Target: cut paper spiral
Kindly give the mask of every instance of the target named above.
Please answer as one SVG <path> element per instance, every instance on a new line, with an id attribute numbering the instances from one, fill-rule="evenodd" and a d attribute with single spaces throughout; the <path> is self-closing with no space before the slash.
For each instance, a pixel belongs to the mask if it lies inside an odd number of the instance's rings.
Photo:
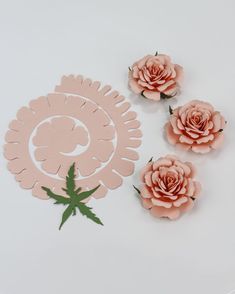
<path id="1" fill-rule="evenodd" d="M 49 198 L 40 187 L 44 186 L 52 188 L 55 193 L 66 195 L 62 189 L 69 168 L 73 162 L 76 167 L 76 185 L 86 190 L 100 185 L 100 188 L 91 196 L 98 198 L 105 196 L 108 189 L 114 189 L 122 185 L 122 178 L 131 175 L 134 171 L 134 161 L 138 160 L 138 154 L 134 149 L 140 146 L 142 134 L 139 128 L 141 124 L 136 120 L 137 114 L 129 109 L 131 105 L 116 91 L 112 91 L 110 86 L 100 87 L 100 82 L 93 82 L 89 79 L 85 79 L 81 76 L 71 76 L 63 76 L 60 85 L 56 86 L 55 92 L 31 101 L 28 107 L 22 107 L 17 114 L 17 118 L 10 123 L 6 138 L 4 154 L 9 161 L 8 168 L 12 172 L 22 188 L 31 189 L 34 196 L 44 199 Z"/>

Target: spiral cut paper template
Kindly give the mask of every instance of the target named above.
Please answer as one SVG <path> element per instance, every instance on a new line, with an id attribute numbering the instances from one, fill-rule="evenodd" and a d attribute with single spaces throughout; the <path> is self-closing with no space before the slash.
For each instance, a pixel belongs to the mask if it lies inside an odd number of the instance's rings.
<path id="1" fill-rule="evenodd" d="M 131 175 L 134 171 L 134 161 L 138 160 L 138 154 L 134 149 L 140 146 L 142 133 L 139 128 L 140 124 L 134 111 L 129 111 L 130 105 L 117 91 L 112 91 L 110 86 L 100 87 L 100 82 L 93 82 L 89 79 L 85 79 L 81 76 L 64 76 L 60 85 L 55 87 L 55 92 L 31 101 L 28 107 L 22 107 L 17 114 L 17 118 L 10 123 L 8 131 L 6 135 L 5 156 L 9 161 L 8 168 L 12 172 L 22 188 L 31 189 L 34 196 L 44 199 L 49 198 L 40 186 L 51 187 L 55 193 L 66 195 L 62 189 L 69 168 L 73 162 L 76 167 L 76 185 L 86 190 L 100 185 L 100 188 L 91 196 L 98 198 L 105 196 L 108 189 L 115 189 L 122 184 L 122 177 Z"/>

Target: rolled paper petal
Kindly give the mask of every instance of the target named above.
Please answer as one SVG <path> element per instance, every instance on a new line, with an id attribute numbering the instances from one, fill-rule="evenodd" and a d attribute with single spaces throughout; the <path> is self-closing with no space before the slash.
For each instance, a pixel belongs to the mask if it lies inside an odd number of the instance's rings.
<path id="1" fill-rule="evenodd" d="M 129 80 L 129 85 L 133 92 L 137 94 L 141 93 L 143 91 L 143 87 L 141 87 L 135 79 L 131 78 Z"/>
<path id="2" fill-rule="evenodd" d="M 139 60 L 134 63 L 130 69 L 129 74 L 129 86 L 132 91 L 137 94 L 142 94 L 142 96 L 150 100 L 159 101 L 162 93 L 168 98 L 175 96 L 179 91 L 182 82 L 183 74 L 183 68 L 177 64 L 173 64 L 169 56 L 162 54 L 154 55 L 148 55 Z"/>
<path id="3" fill-rule="evenodd" d="M 215 111 L 213 106 L 207 102 L 196 100 L 190 102 L 174 110 L 173 110 L 168 122 L 166 123 L 165 128 L 166 137 L 170 144 L 175 145 L 180 148 L 186 151 L 191 150 L 196 153 L 200 153 L 202 154 L 210 152 L 213 149 L 219 148 L 222 144 L 224 137 L 222 133 L 225 126 L 225 120 L 219 111 Z"/>
<path id="4" fill-rule="evenodd" d="M 143 90 L 143 96 L 146 98 L 157 101 L 160 100 L 160 93 L 158 92 L 149 91 L 145 90 L 144 92 Z"/>
<path id="5" fill-rule="evenodd" d="M 141 180 L 143 184 L 140 189 L 140 195 L 143 207 L 146 209 L 150 210 L 151 214 L 156 217 L 166 217 L 173 220 L 178 218 L 183 213 L 190 210 L 194 205 L 194 201 L 199 196 L 201 189 L 200 183 L 194 180 L 195 172 L 195 166 L 190 162 L 182 162 L 176 155 L 166 155 L 168 156 L 162 157 L 157 160 L 147 164 L 141 171 Z"/>

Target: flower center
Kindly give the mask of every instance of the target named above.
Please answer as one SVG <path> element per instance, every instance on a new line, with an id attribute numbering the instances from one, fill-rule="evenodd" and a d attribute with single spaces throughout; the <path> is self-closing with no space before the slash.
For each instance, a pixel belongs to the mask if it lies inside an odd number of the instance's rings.
<path id="1" fill-rule="evenodd" d="M 163 180 L 164 186 L 165 184 L 166 190 L 167 190 L 171 189 L 177 182 L 177 175 L 175 173 L 168 171 L 165 176 L 164 176 L 162 180 Z"/>
<path id="2" fill-rule="evenodd" d="M 197 124 L 201 122 L 203 117 L 202 113 L 200 112 L 194 112 L 192 116 L 192 121 Z"/>

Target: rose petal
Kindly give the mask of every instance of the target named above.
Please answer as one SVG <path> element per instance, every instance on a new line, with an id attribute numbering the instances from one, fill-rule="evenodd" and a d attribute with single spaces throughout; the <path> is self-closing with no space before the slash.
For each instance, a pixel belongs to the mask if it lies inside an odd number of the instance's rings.
<path id="1" fill-rule="evenodd" d="M 183 151 L 188 151 L 191 147 L 191 145 L 182 143 L 177 143 L 176 146 L 177 147 L 180 149 L 185 150 Z"/>
<path id="2" fill-rule="evenodd" d="M 180 206 L 188 201 L 188 197 L 183 196 L 183 197 L 178 198 L 177 200 L 173 202 L 173 205 L 176 207 L 180 207 Z"/>
<path id="3" fill-rule="evenodd" d="M 139 77 L 139 70 L 137 66 L 135 66 L 132 68 L 132 72 L 131 70 L 130 75 L 132 75 L 134 79 L 140 78 Z"/>
<path id="4" fill-rule="evenodd" d="M 174 163 L 175 160 L 179 160 L 179 158 L 175 155 L 169 154 L 164 157 L 168 159 L 169 159 Z"/>
<path id="5" fill-rule="evenodd" d="M 185 128 L 182 123 L 180 119 L 177 119 L 177 127 L 181 130 L 185 130 Z"/>
<path id="6" fill-rule="evenodd" d="M 173 207 L 168 209 L 163 207 L 155 206 L 150 209 L 150 213 L 155 217 L 160 217 L 158 218 L 165 217 L 166 217 L 172 220 L 174 220 L 176 219 L 180 216 L 180 212 L 179 208 Z"/>
<path id="7" fill-rule="evenodd" d="M 182 143 L 191 144 L 193 144 L 194 141 L 190 138 L 185 136 L 186 135 L 182 135 L 179 137 L 179 141 Z"/>
<path id="8" fill-rule="evenodd" d="M 145 172 L 144 181 L 145 182 L 147 186 L 152 187 L 153 183 L 152 182 L 152 171 L 150 171 L 146 173 Z"/>
<path id="9" fill-rule="evenodd" d="M 129 80 L 129 85 L 131 89 L 134 93 L 139 94 L 143 91 L 144 88 L 139 85 L 136 80 L 135 80 L 131 78 Z"/>
<path id="10" fill-rule="evenodd" d="M 191 167 L 186 164 L 188 163 L 184 163 L 178 160 L 176 160 L 174 164 L 177 166 L 181 167 L 182 168 L 184 172 L 186 177 L 188 177 L 191 173 Z"/>
<path id="11" fill-rule="evenodd" d="M 172 126 L 170 122 L 167 122 L 165 126 L 166 136 L 170 144 L 175 145 L 178 141 L 179 136 L 174 133 L 173 130 Z"/>
<path id="12" fill-rule="evenodd" d="M 143 207 L 147 209 L 151 209 L 149 208 L 153 207 L 153 205 L 150 199 L 148 198 L 143 198 L 141 199 Z"/>
<path id="13" fill-rule="evenodd" d="M 197 153 L 206 153 L 210 152 L 211 149 L 209 145 L 205 144 L 200 144 L 196 145 L 196 144 L 192 146 L 192 151 L 196 152 Z"/>
<path id="14" fill-rule="evenodd" d="M 159 54 L 156 56 L 156 60 L 157 58 L 160 62 L 161 61 L 162 64 L 171 64 L 171 60 L 170 56 L 169 56 L 165 54 Z"/>
<path id="15" fill-rule="evenodd" d="M 175 64 L 174 67 L 176 74 L 175 81 L 179 83 L 180 85 L 183 81 L 183 67 L 177 64 Z"/>
<path id="16" fill-rule="evenodd" d="M 154 90 L 155 89 L 154 86 L 153 86 L 148 83 L 149 82 L 143 81 L 139 79 L 138 81 L 137 81 L 140 86 L 144 89 L 149 89 L 150 91 L 150 92 Z"/>
<path id="17" fill-rule="evenodd" d="M 153 196 L 151 192 L 147 187 L 148 186 L 143 185 L 140 190 L 141 196 L 144 198 L 152 198 Z"/>
<path id="18" fill-rule="evenodd" d="M 170 167 L 172 165 L 172 161 L 170 159 L 164 158 L 159 158 L 158 160 L 153 163 L 153 170 L 157 170 L 160 166 Z"/>
<path id="19" fill-rule="evenodd" d="M 175 81 L 174 80 L 170 80 L 168 81 L 162 85 L 157 88 L 159 92 L 163 92 L 164 91 L 169 87 L 170 87 L 170 86 L 175 84 Z"/>
<path id="20" fill-rule="evenodd" d="M 194 195 L 195 191 L 195 186 L 193 180 L 189 179 L 188 180 L 186 190 L 188 191 L 186 192 L 187 196 L 192 197 Z"/>
<path id="21" fill-rule="evenodd" d="M 152 164 L 153 166 L 152 162 L 150 162 L 144 167 L 143 167 L 140 173 L 140 180 L 143 182 L 145 182 L 145 178 L 144 178 L 146 173 L 150 171 L 152 171 Z"/>
<path id="22" fill-rule="evenodd" d="M 135 63 L 133 64 L 133 68 L 136 64 L 140 70 L 143 66 L 144 66 L 148 59 L 151 59 L 149 58 L 153 57 L 153 55 L 148 55 L 144 57 Z"/>
<path id="23" fill-rule="evenodd" d="M 190 128 L 185 128 L 187 132 L 187 133 L 191 138 L 196 139 L 199 137 L 199 134 L 197 134 L 193 132 L 190 130 L 188 129 Z"/>
<path id="24" fill-rule="evenodd" d="M 225 129 L 224 128 L 226 124 L 226 122 L 223 116 L 221 114 L 221 129 Z"/>
<path id="25" fill-rule="evenodd" d="M 161 206 L 167 208 L 168 208 L 172 207 L 172 203 L 170 202 L 161 201 L 161 200 L 154 198 L 151 199 L 151 200 L 153 204 L 153 205 L 157 206 Z"/>
<path id="26" fill-rule="evenodd" d="M 221 122 L 221 116 L 219 112 L 215 112 L 213 115 L 212 119 L 213 125 L 213 130 L 211 131 L 215 132 L 218 132 L 221 128 L 222 127 Z"/>
<path id="27" fill-rule="evenodd" d="M 184 213 L 192 209 L 194 205 L 194 201 L 190 198 L 188 198 L 188 201 L 180 206 L 179 209 L 181 213 Z"/>
<path id="28" fill-rule="evenodd" d="M 145 90 L 143 93 L 144 97 L 145 97 L 152 100 L 157 101 L 161 100 L 160 99 L 160 94 L 159 92 L 149 91 Z"/>
<path id="29" fill-rule="evenodd" d="M 194 182 L 194 192 L 193 196 L 194 198 L 198 198 L 200 194 L 201 190 L 201 184 L 199 182 L 195 181 Z"/>
<path id="30" fill-rule="evenodd" d="M 189 175 L 187 176 L 190 176 L 191 178 L 195 178 L 194 177 L 196 173 L 196 169 L 194 165 L 190 162 L 185 162 L 185 164 L 189 167 L 191 171 Z"/>
<path id="31" fill-rule="evenodd" d="M 182 134 L 182 130 L 180 130 L 177 126 L 177 122 L 178 118 L 173 115 L 171 115 L 170 120 L 170 122 L 172 126 L 173 130 L 175 134 Z"/>
<path id="32" fill-rule="evenodd" d="M 218 133 L 214 135 L 215 137 L 214 141 L 211 143 L 211 147 L 214 149 L 215 149 L 219 148 L 222 144 L 224 139 L 224 135 L 221 131 L 220 133 Z"/>
<path id="33" fill-rule="evenodd" d="M 173 84 L 173 85 L 167 88 L 167 89 L 163 91 L 161 92 L 168 96 L 173 97 L 177 94 L 179 93 L 179 86 L 177 84 Z"/>
<path id="34" fill-rule="evenodd" d="M 156 198 L 160 198 L 163 196 L 159 193 L 154 189 L 152 189 L 153 196 Z"/>
<path id="35" fill-rule="evenodd" d="M 199 144 L 203 143 L 207 143 L 208 141 L 212 141 L 214 139 L 214 135 L 212 134 L 209 135 L 204 137 L 202 137 L 200 138 L 195 141 Z"/>

